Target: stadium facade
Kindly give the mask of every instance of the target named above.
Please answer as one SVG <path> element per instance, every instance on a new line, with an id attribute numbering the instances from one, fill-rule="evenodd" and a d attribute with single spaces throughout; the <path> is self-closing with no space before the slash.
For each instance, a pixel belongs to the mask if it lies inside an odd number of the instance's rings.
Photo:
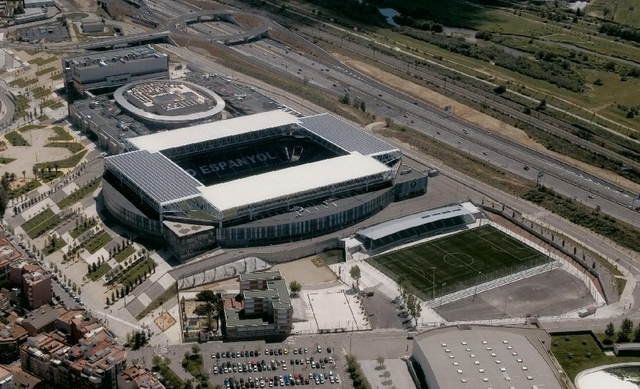
<path id="1" fill-rule="evenodd" d="M 399 174 L 403 154 L 399 149 L 329 114 L 323 114 L 301 118 L 278 110 L 127 139 L 127 152 L 106 158 L 102 193 L 106 208 L 113 217 L 142 236 L 165 242 L 177 258 L 186 259 L 217 246 L 226 247 L 260 246 L 310 238 L 339 230 L 368 218 L 392 203 L 426 193 L 427 178 L 423 173 Z"/>

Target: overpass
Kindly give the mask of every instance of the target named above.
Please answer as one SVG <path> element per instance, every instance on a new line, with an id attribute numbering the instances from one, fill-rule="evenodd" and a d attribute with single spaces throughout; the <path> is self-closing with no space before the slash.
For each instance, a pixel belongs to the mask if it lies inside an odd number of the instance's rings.
<path id="1" fill-rule="evenodd" d="M 194 36 L 180 31 L 177 26 L 181 24 L 186 26 L 201 23 L 205 23 L 219 20 L 236 24 L 233 16 L 243 14 L 243 13 L 227 10 L 210 10 L 186 14 L 172 20 L 168 24 L 168 30 L 173 34 L 194 39 L 205 39 L 208 41 L 223 43 L 226 45 L 231 45 L 239 43 L 243 43 L 261 38 L 267 35 L 272 26 L 271 20 L 263 16 L 250 14 L 250 16 L 259 20 L 260 25 L 249 30 L 243 31 L 238 33 L 226 35 L 209 34 L 201 36 Z"/>

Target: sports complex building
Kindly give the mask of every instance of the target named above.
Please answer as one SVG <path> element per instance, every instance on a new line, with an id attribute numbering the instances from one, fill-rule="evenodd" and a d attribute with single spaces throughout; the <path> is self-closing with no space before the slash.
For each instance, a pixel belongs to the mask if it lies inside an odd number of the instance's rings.
<path id="1" fill-rule="evenodd" d="M 545 330 L 532 327 L 515 327 L 460 324 L 462 325 L 441 327 L 424 332 L 414 337 L 412 358 L 420 365 L 428 388 L 435 389 L 543 388 L 548 389 L 563 389 L 558 373 L 550 357 L 551 338 Z"/>
<path id="2" fill-rule="evenodd" d="M 125 140 L 127 152 L 106 158 L 102 193 L 106 208 L 113 217 L 143 237 L 165 242 L 176 257 L 186 259 L 217 246 L 226 247 L 260 246 L 305 239 L 339 230 L 368 218 L 385 208 L 389 203 L 425 194 L 427 186 L 427 177 L 419 172 L 402 169 L 402 154 L 399 149 L 329 114 L 321 114 L 302 118 L 277 110 L 142 136 Z"/>

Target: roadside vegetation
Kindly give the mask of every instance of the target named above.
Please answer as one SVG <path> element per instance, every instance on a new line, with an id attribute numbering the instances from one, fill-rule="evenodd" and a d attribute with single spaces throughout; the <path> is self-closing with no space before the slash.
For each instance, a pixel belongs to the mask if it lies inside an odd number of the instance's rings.
<path id="1" fill-rule="evenodd" d="M 578 373 L 584 370 L 595 367 L 609 364 L 629 362 L 640 362 L 640 357 L 620 357 L 606 356 L 592 335 L 585 334 L 579 335 L 553 336 L 551 351 L 560 364 L 570 380 L 573 381 Z"/>
<path id="2" fill-rule="evenodd" d="M 522 195 L 522 198 L 537 204 L 580 226 L 587 228 L 592 231 L 611 240 L 620 245 L 635 251 L 640 251 L 640 231 L 629 224 L 620 221 L 608 215 L 601 213 L 599 207 L 593 209 L 572 199 L 566 197 L 556 193 L 552 189 L 540 186 Z"/>

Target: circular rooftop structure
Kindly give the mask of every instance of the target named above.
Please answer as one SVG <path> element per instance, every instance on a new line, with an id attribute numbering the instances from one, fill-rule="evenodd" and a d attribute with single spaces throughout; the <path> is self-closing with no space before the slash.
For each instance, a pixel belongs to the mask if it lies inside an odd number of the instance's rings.
<path id="1" fill-rule="evenodd" d="M 128 83 L 114 91 L 115 102 L 124 110 L 137 119 L 152 126 L 175 127 L 197 122 L 219 118 L 225 104 L 221 97 L 212 91 L 193 83 L 183 81 L 161 80 L 147 81 Z"/>

